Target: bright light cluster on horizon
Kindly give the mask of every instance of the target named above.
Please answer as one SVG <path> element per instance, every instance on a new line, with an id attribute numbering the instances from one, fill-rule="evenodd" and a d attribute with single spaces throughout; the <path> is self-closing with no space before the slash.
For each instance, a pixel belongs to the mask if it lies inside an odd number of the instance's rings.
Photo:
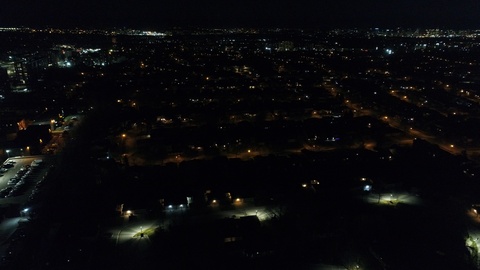
<path id="1" fill-rule="evenodd" d="M 0 32 L 8 32 L 12 31 L 25 30 L 25 28 L 11 27 L 0 27 Z"/>
<path id="2" fill-rule="evenodd" d="M 150 31 L 142 31 L 142 35 L 151 36 L 164 36 L 167 34 L 163 33 L 156 32 Z"/>
<path id="3" fill-rule="evenodd" d="M 0 32 L 15 32 L 22 31 L 20 32 L 40 33 L 73 34 L 91 34 L 96 33 L 94 34 L 113 35 L 123 35 L 144 36 L 148 36 L 163 37 L 169 35 L 164 32 L 151 31 L 135 29 L 108 30 L 104 29 L 77 29 L 79 28 L 72 29 L 50 28 L 37 29 L 33 28 L 23 27 L 0 27 Z"/>

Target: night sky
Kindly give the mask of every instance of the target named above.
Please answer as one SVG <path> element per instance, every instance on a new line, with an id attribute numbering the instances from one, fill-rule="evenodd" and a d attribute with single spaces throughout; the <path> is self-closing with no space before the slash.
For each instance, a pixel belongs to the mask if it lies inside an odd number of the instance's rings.
<path id="1" fill-rule="evenodd" d="M 46 26 L 59 27 L 107 27 L 158 28 L 176 26 L 243 27 L 306 27 L 321 28 L 344 27 L 419 27 L 460 29 L 465 28 L 480 29 L 480 0 L 474 0 L 312 0 L 246 0 L 238 1 L 228 0 L 222 1 L 214 0 L 50 0 L 0 0 L 0 27 L 15 26 L 42 27 Z"/>

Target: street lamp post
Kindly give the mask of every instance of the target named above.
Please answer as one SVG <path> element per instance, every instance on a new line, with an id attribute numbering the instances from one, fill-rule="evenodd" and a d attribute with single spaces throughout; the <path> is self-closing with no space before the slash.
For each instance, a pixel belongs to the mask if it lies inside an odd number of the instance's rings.
<path id="1" fill-rule="evenodd" d="M 7 156 L 9 159 L 10 155 L 9 157 L 10 150 L 6 150 Z"/>
<path id="2" fill-rule="evenodd" d="M 127 135 L 124 133 L 122 134 L 121 135 L 121 144 L 122 152 L 125 152 L 126 150 L 126 139 Z"/>
<path id="3" fill-rule="evenodd" d="M 53 132 L 55 129 L 55 125 L 56 121 L 53 119 L 51 120 L 50 121 L 50 130 Z"/>

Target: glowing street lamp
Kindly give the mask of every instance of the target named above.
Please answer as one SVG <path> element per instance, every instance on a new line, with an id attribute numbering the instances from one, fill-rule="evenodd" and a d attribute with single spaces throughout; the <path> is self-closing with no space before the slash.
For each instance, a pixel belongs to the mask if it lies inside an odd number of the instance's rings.
<path id="1" fill-rule="evenodd" d="M 121 136 L 121 141 L 119 142 L 121 149 L 122 152 L 126 152 L 127 147 L 126 146 L 126 139 L 127 135 L 124 133 L 122 133 Z"/>
<path id="2" fill-rule="evenodd" d="M 21 216 L 27 216 L 29 211 L 29 208 L 26 208 L 21 211 Z"/>
<path id="3" fill-rule="evenodd" d="M 9 154 L 11 150 L 6 150 L 7 155 L 8 159 L 10 157 Z"/>

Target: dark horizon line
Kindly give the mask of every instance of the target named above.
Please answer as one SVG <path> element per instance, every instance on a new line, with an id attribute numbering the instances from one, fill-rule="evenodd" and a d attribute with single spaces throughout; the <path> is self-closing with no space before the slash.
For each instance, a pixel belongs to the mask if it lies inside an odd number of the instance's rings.
<path id="1" fill-rule="evenodd" d="M 47 25 L 38 25 L 34 26 L 30 25 L 0 25 L 0 28 L 38 29 L 47 29 L 51 28 L 53 29 L 72 30 L 76 29 L 87 30 L 100 30 L 121 29 L 144 30 L 161 30 L 178 28 L 179 29 L 291 29 L 322 30 L 336 30 L 340 29 L 347 30 L 351 30 L 355 29 L 358 30 L 381 29 L 379 30 L 393 29 L 414 30 L 412 29 L 421 30 L 433 29 L 463 31 L 468 30 L 480 30 L 480 27 L 464 27 L 416 26 L 352 26 L 292 26 L 270 25 L 259 26 L 247 25 L 199 25 L 177 24 L 167 24 L 163 26 L 118 26 L 120 25 L 105 26 L 97 25 L 99 26 L 75 25 L 69 26 Z"/>

